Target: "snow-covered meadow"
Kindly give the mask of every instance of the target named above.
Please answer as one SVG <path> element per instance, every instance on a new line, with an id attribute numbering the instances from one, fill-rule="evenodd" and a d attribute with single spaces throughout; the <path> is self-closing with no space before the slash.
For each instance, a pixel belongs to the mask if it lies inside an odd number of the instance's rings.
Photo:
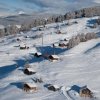
<path id="1" fill-rule="evenodd" d="M 100 26 L 96 27 L 98 28 L 93 28 L 87 27 L 91 24 L 90 21 L 99 17 L 95 17 L 91 18 L 81 18 L 77 19 L 69 20 L 69 23 L 71 23 L 71 25 L 67 25 L 67 21 L 62 22 L 64 23 L 55 23 L 47 25 L 46 26 L 42 31 L 37 31 L 35 27 L 30 31 L 26 33 L 21 33 L 14 36 L 7 36 L 0 39 L 0 100 L 88 100 L 85 98 L 81 98 L 78 93 L 75 93 L 75 91 L 70 89 L 74 86 L 81 87 L 87 85 L 88 87 L 94 94 L 97 99 L 95 100 L 100 100 L 100 47 Z M 53 44 L 65 39 L 69 39 L 73 36 L 83 33 L 88 33 L 90 32 L 94 32 L 98 33 L 98 37 L 97 39 L 93 39 L 86 42 L 83 42 L 71 49 L 57 47 L 56 49 L 55 47 L 55 54 L 57 54 L 60 58 L 57 62 L 52 62 L 48 60 L 41 57 L 37 58 L 33 56 L 33 53 L 38 52 L 48 53 L 53 54 Z M 34 93 L 26 92 L 22 90 L 22 83 L 28 81 L 26 82 L 30 82 L 30 81 L 34 83 L 32 79 L 36 77 L 39 78 L 41 77 L 43 79 L 43 83 L 36 83 L 38 87 L 38 91 Z M 25 75 L 23 72 L 23 68 L 26 61 L 28 61 L 32 68 L 36 70 L 37 72 L 36 74 L 32 75 Z M 61 87 L 62 86 L 61 90 L 56 92 L 50 91 L 44 86 L 47 84 L 55 84 Z M 21 51 L 19 46 L 23 45 L 24 44 L 30 48 L 28 49 L 22 50 Z M 58 25 L 60 29 L 63 34 L 56 34 L 57 29 L 55 27 Z M 17 39 L 19 39 L 22 41 L 17 41 Z M 74 23 L 76 21 L 79 23 Z M 42 32 L 43 36 L 41 37 Z"/>

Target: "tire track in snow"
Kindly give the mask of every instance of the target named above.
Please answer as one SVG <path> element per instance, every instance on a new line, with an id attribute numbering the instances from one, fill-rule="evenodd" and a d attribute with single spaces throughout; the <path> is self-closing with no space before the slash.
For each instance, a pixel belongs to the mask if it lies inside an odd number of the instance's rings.
<path id="1" fill-rule="evenodd" d="M 63 86 L 61 89 L 62 92 L 64 96 L 65 96 L 67 100 L 74 100 L 72 99 L 71 99 L 67 92 L 66 88 Z"/>

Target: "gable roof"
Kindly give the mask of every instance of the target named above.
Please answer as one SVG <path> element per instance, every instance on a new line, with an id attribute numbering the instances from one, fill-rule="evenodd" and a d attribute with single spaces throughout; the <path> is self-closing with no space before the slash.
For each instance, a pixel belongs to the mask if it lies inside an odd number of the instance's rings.
<path id="1" fill-rule="evenodd" d="M 49 55 L 52 56 L 54 58 L 55 58 L 59 59 L 60 58 L 56 55 Z"/>
<path id="2" fill-rule="evenodd" d="M 40 52 L 38 52 L 34 53 L 40 56 L 43 54 Z"/>
<path id="3" fill-rule="evenodd" d="M 34 87 L 38 87 L 37 86 L 36 84 L 31 82 L 26 82 L 28 83 L 24 83 L 27 84 L 30 88 Z"/>
<path id="4" fill-rule="evenodd" d="M 30 72 L 34 72 L 36 71 L 32 68 L 25 68 Z"/>

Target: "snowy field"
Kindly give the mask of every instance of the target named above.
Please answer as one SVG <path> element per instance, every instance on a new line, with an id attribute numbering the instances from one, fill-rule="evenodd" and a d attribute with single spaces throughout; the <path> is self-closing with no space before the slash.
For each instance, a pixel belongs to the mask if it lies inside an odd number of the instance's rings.
<path id="1" fill-rule="evenodd" d="M 62 23 L 58 23 L 60 29 L 63 34 L 56 34 L 57 29 L 55 28 L 58 24 L 52 24 L 46 25 L 46 28 L 41 31 L 37 31 L 35 27 L 29 32 L 25 33 L 21 33 L 15 36 L 7 36 L 3 38 L 0 39 L 0 100 L 91 100 L 88 98 L 81 98 L 78 93 L 77 93 L 71 88 L 74 87 L 81 87 L 87 85 L 89 89 L 93 92 L 96 98 L 97 99 L 90 99 L 93 100 L 100 100 L 100 36 L 100 26 L 96 27 L 98 28 L 93 28 L 87 27 L 91 24 L 91 20 L 98 18 L 99 17 L 96 17 L 92 18 L 84 18 L 71 20 L 68 22 L 72 24 L 68 26 L 66 23 L 69 21 L 65 21 Z M 64 39 L 69 39 L 73 36 L 83 33 L 87 33 L 89 32 L 94 32 L 98 33 L 99 38 L 90 40 L 86 42 L 83 42 L 71 49 L 57 47 L 56 49 L 55 47 L 55 54 L 57 54 L 60 58 L 58 61 L 52 62 L 46 59 L 41 58 L 37 58 L 33 56 L 33 53 L 38 52 L 48 53 L 53 54 L 53 49 L 52 44 L 60 41 Z M 32 79 L 36 77 L 37 78 L 41 78 L 43 79 L 43 83 L 37 83 L 38 89 L 39 90 L 34 93 L 26 92 L 22 90 L 22 86 L 21 86 L 23 82 L 29 82 L 29 81 L 33 82 Z M 36 70 L 37 73 L 32 75 L 25 75 L 23 72 L 23 68 L 26 61 L 28 61 L 32 68 Z M 62 86 L 61 90 L 60 90 L 56 92 L 50 91 L 45 87 L 48 84 L 55 84 L 59 86 Z M 30 48 L 25 50 L 21 50 L 19 49 L 19 45 L 23 45 L 24 44 Z M 18 37 L 22 41 L 16 41 Z M 41 33 L 43 33 L 43 37 L 40 37 Z M 79 23 L 74 23 L 76 21 Z"/>

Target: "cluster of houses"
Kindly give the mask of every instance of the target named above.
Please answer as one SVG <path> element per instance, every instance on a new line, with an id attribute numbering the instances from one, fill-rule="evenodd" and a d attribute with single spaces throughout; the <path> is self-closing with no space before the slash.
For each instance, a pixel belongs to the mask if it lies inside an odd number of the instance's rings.
<path id="1" fill-rule="evenodd" d="M 33 54 L 35 55 L 34 56 L 39 58 L 40 57 L 44 57 L 42 58 L 49 59 L 47 60 L 54 62 L 52 61 L 56 61 L 60 59 L 58 56 L 59 55 L 54 55 L 50 54 L 52 55 L 45 54 L 39 53 L 41 52 L 37 52 Z"/>
<path id="2" fill-rule="evenodd" d="M 36 83 L 42 83 L 43 82 L 42 78 L 36 78 L 32 79 L 34 81 L 32 82 L 25 82 L 23 85 L 23 90 L 27 92 L 33 92 L 33 93 L 37 91 L 38 91 L 38 87 Z M 80 97 L 87 97 L 85 98 L 89 97 L 87 98 L 93 98 L 93 92 L 86 86 L 82 87 L 78 90 L 80 91 L 78 92 Z M 36 70 L 33 70 L 33 69 L 27 62 L 24 66 L 24 71 L 23 69 L 24 74 L 28 75 L 32 75 L 36 73 Z M 56 92 L 54 91 L 59 91 L 60 90 L 62 86 L 55 85 L 53 84 L 49 84 L 47 87 L 48 90 L 52 91 Z M 54 55 L 50 55 L 49 58 L 51 60 L 57 60 L 60 58 L 58 56 Z M 34 54 L 36 55 L 34 56 L 39 57 L 43 55 L 39 52 L 38 52 Z"/>
<path id="3" fill-rule="evenodd" d="M 23 90 L 27 92 L 31 92 L 30 91 L 34 92 L 38 91 L 38 87 L 36 83 L 41 83 L 44 81 L 40 78 L 39 80 L 39 78 L 35 78 L 34 80 L 33 78 L 33 82 L 27 82 L 23 83 Z M 47 54 L 43 54 L 40 52 L 36 52 L 35 54 L 34 52 L 34 57 L 38 57 L 36 58 L 42 57 L 49 60 L 50 61 L 56 61 L 60 59 L 58 56 L 58 55 L 53 54 L 49 55 Z M 79 93 L 80 97 L 88 97 L 92 98 L 93 96 L 93 94 L 90 89 L 89 90 L 86 86 L 81 88 L 80 87 Z M 32 68 L 29 64 L 25 64 L 24 67 L 23 72 L 25 73 L 23 74 L 30 75 L 36 74 L 36 70 Z M 64 40 L 60 41 L 58 42 L 60 43 L 55 43 L 54 42 L 53 47 L 56 47 L 67 48 L 69 40 L 68 42 L 68 39 L 65 38 Z M 61 86 L 51 84 L 50 83 L 47 87 L 48 90 L 55 91 L 59 91 L 61 88 Z M 26 44 L 22 43 L 24 44 L 20 44 L 19 46 L 21 50 L 25 49 L 29 49 L 29 48 Z M 59 33 L 56 34 L 61 34 L 60 30 L 59 32 L 58 30 Z M 17 41 L 20 41 L 20 39 L 17 39 Z M 39 29 L 43 30 L 40 28 L 39 28 Z"/>
<path id="4" fill-rule="evenodd" d="M 69 40 L 68 42 L 68 39 L 65 38 L 65 39 L 53 44 L 53 47 L 56 47 L 67 48 Z"/>

